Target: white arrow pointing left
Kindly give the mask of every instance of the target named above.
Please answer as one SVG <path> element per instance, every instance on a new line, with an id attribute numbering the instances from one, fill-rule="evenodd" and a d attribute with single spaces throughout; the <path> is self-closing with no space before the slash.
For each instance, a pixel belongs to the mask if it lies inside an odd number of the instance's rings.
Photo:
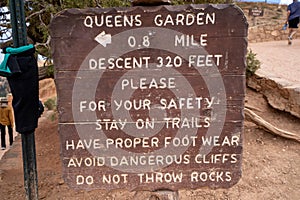
<path id="1" fill-rule="evenodd" d="M 112 40 L 111 34 L 106 34 L 105 31 L 102 31 L 100 34 L 95 37 L 95 40 L 100 44 L 105 47 L 108 45 L 106 44 L 111 44 Z"/>

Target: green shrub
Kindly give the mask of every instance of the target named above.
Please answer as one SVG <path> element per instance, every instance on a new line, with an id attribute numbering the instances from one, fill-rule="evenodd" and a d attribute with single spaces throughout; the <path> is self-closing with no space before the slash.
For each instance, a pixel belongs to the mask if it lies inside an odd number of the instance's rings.
<path id="1" fill-rule="evenodd" d="M 57 113 L 55 112 L 51 114 L 49 118 L 51 121 L 55 121 L 57 118 Z"/>
<path id="2" fill-rule="evenodd" d="M 52 98 L 48 99 L 48 100 L 44 102 L 44 106 L 49 110 L 56 110 L 56 98 Z"/>
<path id="3" fill-rule="evenodd" d="M 260 68 L 261 64 L 261 63 L 256 57 L 257 53 L 256 55 L 251 49 L 249 50 L 248 50 L 246 58 L 247 69 L 246 70 L 246 76 L 249 77 L 253 75 L 256 71 L 257 70 Z"/>

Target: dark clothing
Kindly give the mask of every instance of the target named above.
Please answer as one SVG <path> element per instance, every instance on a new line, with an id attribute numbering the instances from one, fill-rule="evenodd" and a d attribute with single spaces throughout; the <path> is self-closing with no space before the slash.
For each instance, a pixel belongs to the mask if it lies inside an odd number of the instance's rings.
<path id="1" fill-rule="evenodd" d="M 293 19 L 292 19 L 288 21 L 289 27 L 290 28 L 298 28 L 299 20 L 300 18 L 298 17 Z"/>
<path id="2" fill-rule="evenodd" d="M 1 124 L 0 123 L 1 139 L 1 146 L 2 148 L 6 148 L 6 137 L 5 139 L 6 131 L 6 126 Z M 11 146 L 13 143 L 13 131 L 12 127 L 13 126 L 7 125 L 9 137 L 9 142 Z"/>
<path id="3" fill-rule="evenodd" d="M 289 19 L 288 20 L 294 19 L 295 18 L 299 18 L 300 16 L 300 2 L 294 2 L 290 4 L 289 3 L 287 10 L 288 11 L 290 11 Z"/>
<path id="4" fill-rule="evenodd" d="M 34 131 L 38 124 L 38 120 L 39 110 L 38 112 L 39 104 L 39 94 L 38 75 L 38 71 L 37 62 L 34 56 L 35 50 L 34 48 L 21 53 L 17 54 L 10 57 L 7 64 L 9 68 L 20 69 L 21 73 L 17 73 L 7 77 L 11 91 L 13 96 L 13 100 L 12 104 L 13 106 L 15 119 L 16 131 L 22 134 Z"/>
<path id="5" fill-rule="evenodd" d="M 20 69 L 15 56 L 13 56 L 31 49 L 34 49 L 34 47 L 31 43 L 30 45 L 23 46 L 18 48 L 6 47 L 3 50 L 4 55 L 5 53 L 4 60 L 1 62 L 0 67 L 0 75 L 5 77 L 10 76 L 14 74 L 22 73 L 21 69 Z M 7 65 L 10 64 L 10 66 Z"/>
<path id="6" fill-rule="evenodd" d="M 39 100 L 39 104 L 38 113 L 38 117 L 41 117 L 42 113 L 43 115 L 44 110 L 44 106 L 42 102 L 40 101 L 42 100 Z"/>

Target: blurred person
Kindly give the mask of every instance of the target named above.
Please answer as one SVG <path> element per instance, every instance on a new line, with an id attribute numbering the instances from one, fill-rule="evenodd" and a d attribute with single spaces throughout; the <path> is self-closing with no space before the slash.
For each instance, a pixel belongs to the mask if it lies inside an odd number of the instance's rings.
<path id="1" fill-rule="evenodd" d="M 299 0 L 293 0 L 293 3 L 289 4 L 287 8 L 287 18 L 286 23 L 287 23 L 289 27 L 288 44 L 291 45 L 292 43 L 293 36 L 296 34 L 298 28 L 300 16 L 300 2 L 297 1 Z"/>
<path id="2" fill-rule="evenodd" d="M 4 98 L 0 100 L 0 122 L 1 140 L 1 149 L 4 150 L 6 149 L 6 138 L 5 140 L 6 132 L 6 126 L 8 129 L 9 139 L 9 143 L 11 147 L 13 143 L 13 127 L 14 123 L 12 107 L 10 106 L 8 106 L 8 100 L 5 98 Z"/>

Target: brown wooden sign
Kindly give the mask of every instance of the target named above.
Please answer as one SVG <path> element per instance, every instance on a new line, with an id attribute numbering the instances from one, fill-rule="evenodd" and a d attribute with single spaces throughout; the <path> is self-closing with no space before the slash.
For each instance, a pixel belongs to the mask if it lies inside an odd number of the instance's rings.
<path id="1" fill-rule="evenodd" d="M 237 183 L 241 176 L 242 135 L 244 117 L 243 113 L 245 94 L 245 56 L 247 49 L 247 23 L 242 11 L 233 5 L 185 5 L 178 6 L 138 7 L 102 9 L 98 8 L 81 10 L 75 9 L 66 10 L 55 17 L 51 25 L 52 48 L 56 71 L 55 78 L 58 94 L 59 130 L 64 179 L 72 188 L 83 189 L 109 189 L 147 190 L 166 189 L 177 190 L 181 188 L 198 188 L 206 186 L 213 188 L 227 188 Z"/>
<path id="2" fill-rule="evenodd" d="M 264 10 L 262 8 L 254 7 L 255 8 L 250 8 L 249 11 L 249 16 L 259 17 L 260 15 L 260 17 L 264 15 Z"/>

